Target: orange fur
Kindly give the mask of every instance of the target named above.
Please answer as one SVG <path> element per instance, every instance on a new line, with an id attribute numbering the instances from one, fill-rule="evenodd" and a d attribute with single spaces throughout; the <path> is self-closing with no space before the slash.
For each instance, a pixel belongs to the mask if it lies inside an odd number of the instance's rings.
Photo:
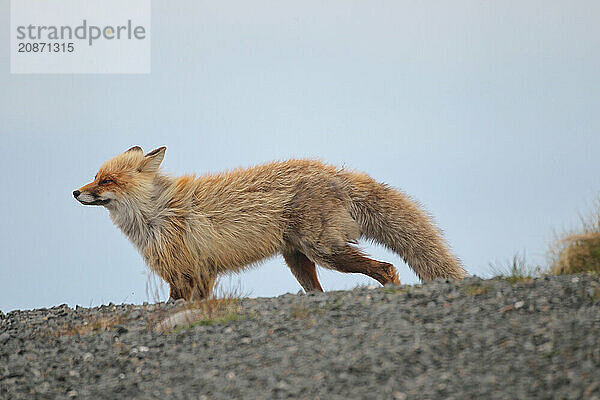
<path id="1" fill-rule="evenodd" d="M 457 259 L 451 254 L 439 232 L 418 205 L 401 192 L 379 183 L 366 175 L 341 169 L 312 160 L 293 160 L 265 164 L 245 169 L 240 168 L 216 174 L 173 178 L 160 173 L 159 167 L 165 153 L 164 146 L 144 156 L 140 147 L 134 147 L 104 163 L 93 182 L 74 192 L 75 197 L 84 204 L 104 205 L 109 211 L 113 222 L 126 234 L 141 253 L 149 267 L 170 284 L 172 298 L 203 298 L 210 294 L 216 278 L 221 274 L 240 271 L 278 253 L 283 254 L 286 262 L 305 290 L 322 290 L 314 268 L 315 264 L 340 271 L 363 273 L 383 283 L 400 283 L 393 265 L 367 258 L 354 246 L 360 237 L 376 241 L 402 256 L 421 279 L 464 278 L 465 272 Z"/>

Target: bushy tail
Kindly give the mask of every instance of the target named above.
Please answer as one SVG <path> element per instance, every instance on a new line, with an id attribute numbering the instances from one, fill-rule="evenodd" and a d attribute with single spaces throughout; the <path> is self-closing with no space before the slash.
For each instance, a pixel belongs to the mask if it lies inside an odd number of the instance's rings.
<path id="1" fill-rule="evenodd" d="M 431 219 L 416 203 L 403 193 L 378 182 L 366 175 L 352 173 L 350 180 L 352 185 L 350 196 L 352 200 L 351 213 L 361 228 L 362 236 L 380 243 L 401 256 L 422 280 L 431 280 L 437 278 L 450 278 L 461 279 L 467 275 L 458 259 L 451 253 L 440 232 L 434 225 Z"/>

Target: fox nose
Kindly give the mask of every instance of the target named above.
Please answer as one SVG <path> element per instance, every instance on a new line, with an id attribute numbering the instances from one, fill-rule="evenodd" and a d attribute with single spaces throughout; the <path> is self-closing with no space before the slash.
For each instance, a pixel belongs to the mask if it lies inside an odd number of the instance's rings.
<path id="1" fill-rule="evenodd" d="M 75 190 L 74 192 L 73 190 L 73 195 L 76 199 L 80 194 L 81 192 L 79 190 Z"/>

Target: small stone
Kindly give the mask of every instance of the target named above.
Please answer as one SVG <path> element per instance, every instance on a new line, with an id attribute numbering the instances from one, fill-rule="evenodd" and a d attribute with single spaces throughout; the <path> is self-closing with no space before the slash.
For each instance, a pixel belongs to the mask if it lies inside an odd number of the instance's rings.
<path id="1" fill-rule="evenodd" d="M 393 395 L 395 400 L 406 400 L 408 396 L 407 395 L 407 394 L 403 392 L 399 392 L 397 391 L 393 393 Z"/>
<path id="2" fill-rule="evenodd" d="M 590 396 L 593 392 L 598 390 L 600 387 L 600 382 L 597 381 L 593 382 L 585 388 L 584 395 L 586 396 Z"/>
<path id="3" fill-rule="evenodd" d="M 532 351 L 536 348 L 535 347 L 530 341 L 526 341 L 523 346 L 526 351 Z"/>
<path id="4" fill-rule="evenodd" d="M 523 307 L 525 303 L 522 301 L 518 301 L 514 304 L 514 308 L 517 309 L 518 309 Z"/>
<path id="5" fill-rule="evenodd" d="M 127 333 L 128 331 L 128 329 L 122 326 L 118 326 L 116 327 L 117 333 L 117 334 L 121 335 Z"/>
<path id="6" fill-rule="evenodd" d="M 548 353 L 552 351 L 553 350 L 553 346 L 552 342 L 547 342 L 543 344 L 542 344 L 537 347 L 538 351 L 539 352 L 544 353 Z"/>

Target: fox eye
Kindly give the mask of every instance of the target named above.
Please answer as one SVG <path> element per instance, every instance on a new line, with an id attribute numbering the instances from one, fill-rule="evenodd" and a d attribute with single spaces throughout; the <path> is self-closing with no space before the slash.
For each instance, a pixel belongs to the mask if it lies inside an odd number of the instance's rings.
<path id="1" fill-rule="evenodd" d="M 110 179 L 105 179 L 99 182 L 101 183 L 98 184 L 102 185 L 110 183 L 114 183 L 114 180 Z"/>

